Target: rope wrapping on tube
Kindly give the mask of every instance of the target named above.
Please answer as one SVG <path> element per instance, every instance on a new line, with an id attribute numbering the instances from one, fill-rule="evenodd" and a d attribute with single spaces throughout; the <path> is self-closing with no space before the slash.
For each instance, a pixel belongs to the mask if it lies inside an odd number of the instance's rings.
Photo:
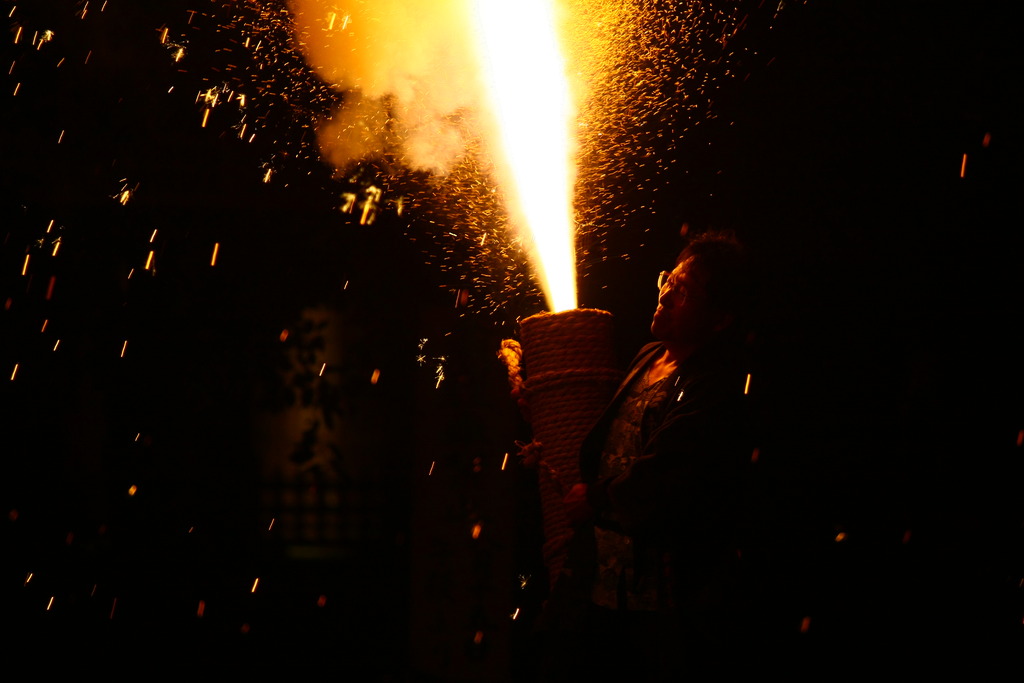
<path id="1" fill-rule="evenodd" d="M 607 404 L 623 375 L 616 367 L 611 313 L 596 309 L 574 309 L 557 313 L 541 313 L 525 319 L 520 324 L 521 345 L 512 340 L 504 341 L 499 356 L 507 365 L 512 392 L 530 425 L 535 440 L 519 451 L 525 465 L 537 467 L 541 502 L 544 540 L 542 554 L 552 585 L 564 566 L 566 544 L 573 533 L 562 500 L 571 487 L 580 481 L 578 458 L 582 441 Z M 525 381 L 520 374 L 520 367 L 527 369 Z"/>

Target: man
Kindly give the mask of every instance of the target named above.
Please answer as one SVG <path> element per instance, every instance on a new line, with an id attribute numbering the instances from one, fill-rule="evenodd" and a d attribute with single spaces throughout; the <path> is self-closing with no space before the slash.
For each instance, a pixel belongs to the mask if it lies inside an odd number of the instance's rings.
<path id="1" fill-rule="evenodd" d="M 729 647 L 735 636 L 739 597 L 735 579 L 741 547 L 743 488 L 751 453 L 744 420 L 746 379 L 744 315 L 747 309 L 749 274 L 741 245 L 729 234 L 708 232 L 693 239 L 681 253 L 673 270 L 660 275 L 658 304 L 650 328 L 655 340 L 638 353 L 607 409 L 582 444 L 580 465 L 583 482 L 572 488 L 563 501 L 575 529 L 565 570 L 550 595 L 544 624 L 555 639 L 549 642 L 547 679 L 616 672 L 641 680 L 663 680 L 691 667 L 692 657 Z"/>

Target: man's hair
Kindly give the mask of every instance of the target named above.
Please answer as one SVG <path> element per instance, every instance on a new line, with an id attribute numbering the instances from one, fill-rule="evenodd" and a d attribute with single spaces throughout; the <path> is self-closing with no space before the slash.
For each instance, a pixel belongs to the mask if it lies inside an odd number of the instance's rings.
<path id="1" fill-rule="evenodd" d="M 726 230 L 708 230 L 693 236 L 677 257 L 676 264 L 692 259 L 694 267 L 702 271 L 707 279 L 706 291 L 709 304 L 718 310 L 732 314 L 737 318 L 746 318 L 751 301 L 751 275 L 746 250 L 733 231 Z"/>

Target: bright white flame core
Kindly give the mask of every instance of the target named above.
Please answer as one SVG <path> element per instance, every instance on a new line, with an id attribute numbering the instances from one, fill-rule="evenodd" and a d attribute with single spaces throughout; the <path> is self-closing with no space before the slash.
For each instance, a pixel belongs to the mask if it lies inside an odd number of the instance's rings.
<path id="1" fill-rule="evenodd" d="M 484 76 L 495 121 L 503 165 L 498 165 L 512 222 L 528 229 L 532 243 L 532 258 L 549 308 L 553 313 L 577 308 L 575 268 L 573 199 L 575 179 L 575 112 L 559 43 L 554 0 L 520 0 L 514 3 L 474 0 L 474 11 Z"/>

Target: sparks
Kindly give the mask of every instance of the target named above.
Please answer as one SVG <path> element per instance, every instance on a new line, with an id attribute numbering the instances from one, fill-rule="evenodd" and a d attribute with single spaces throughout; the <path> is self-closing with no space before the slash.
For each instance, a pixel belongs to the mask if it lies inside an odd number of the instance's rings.
<path id="1" fill-rule="evenodd" d="M 372 186 L 367 189 L 367 196 L 364 202 L 362 215 L 360 221 L 360 225 L 369 225 L 373 223 L 377 215 L 377 208 L 382 195 L 382 189 Z"/>
<path id="2" fill-rule="evenodd" d="M 445 378 L 444 369 L 444 363 L 446 359 L 444 356 L 437 359 L 439 361 L 437 366 L 435 370 L 436 380 L 435 389 L 438 389 L 440 385 Z"/>
<path id="3" fill-rule="evenodd" d="M 214 245 L 210 263 L 211 267 L 215 266 L 218 254 L 219 248 L 219 242 L 214 244 Z"/>

